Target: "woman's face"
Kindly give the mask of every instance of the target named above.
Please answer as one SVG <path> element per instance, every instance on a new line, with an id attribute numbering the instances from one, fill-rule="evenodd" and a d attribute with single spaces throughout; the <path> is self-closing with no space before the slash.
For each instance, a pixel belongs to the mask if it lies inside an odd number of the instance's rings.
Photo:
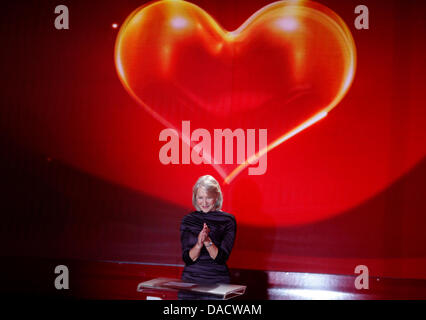
<path id="1" fill-rule="evenodd" d="M 196 202 L 201 211 L 202 211 L 206 213 L 214 209 L 214 206 L 216 202 L 216 198 L 213 194 L 208 194 L 204 188 L 198 188 L 196 196 Z"/>

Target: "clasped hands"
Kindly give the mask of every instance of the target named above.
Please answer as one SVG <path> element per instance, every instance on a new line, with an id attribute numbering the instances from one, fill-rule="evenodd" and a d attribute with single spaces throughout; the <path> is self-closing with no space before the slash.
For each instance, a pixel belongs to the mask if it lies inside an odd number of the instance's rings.
<path id="1" fill-rule="evenodd" d="M 201 249 L 203 245 L 208 245 L 211 241 L 209 234 L 210 230 L 206 223 L 204 223 L 203 228 L 200 232 L 198 236 L 197 246 Z"/>
<path id="2" fill-rule="evenodd" d="M 189 255 L 192 260 L 194 261 L 199 257 L 201 249 L 202 249 L 203 245 L 205 246 L 208 251 L 211 258 L 214 259 L 217 257 L 219 250 L 215 245 L 210 245 L 211 240 L 209 236 L 210 229 L 209 228 L 206 223 L 204 223 L 203 228 L 199 233 L 197 242 L 193 248 L 189 251 Z"/>

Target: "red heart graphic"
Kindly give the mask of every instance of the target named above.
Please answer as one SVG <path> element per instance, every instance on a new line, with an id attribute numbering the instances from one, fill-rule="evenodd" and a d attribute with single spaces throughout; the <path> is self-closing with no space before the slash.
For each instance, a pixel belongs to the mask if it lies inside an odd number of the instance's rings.
<path id="1" fill-rule="evenodd" d="M 182 121 L 190 119 L 191 129 L 203 128 L 212 131 L 217 128 L 268 129 L 268 147 L 257 154 L 258 158 L 323 117 L 340 102 L 352 83 L 355 69 L 355 45 L 346 24 L 332 10 L 313 2 L 278 1 L 266 6 L 254 14 L 235 31 L 229 32 L 221 28 L 212 17 L 196 5 L 182 1 L 159 1 L 138 8 L 129 16 L 121 28 L 116 43 L 115 58 L 118 74 L 127 91 L 152 115 L 168 127 L 180 130 Z M 215 167 L 227 183 L 249 164 L 222 164 Z"/>

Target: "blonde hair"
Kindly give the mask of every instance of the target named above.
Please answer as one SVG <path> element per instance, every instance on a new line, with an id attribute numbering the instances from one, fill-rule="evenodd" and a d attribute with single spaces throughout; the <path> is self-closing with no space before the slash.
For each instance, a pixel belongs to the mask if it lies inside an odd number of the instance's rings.
<path id="1" fill-rule="evenodd" d="M 193 187 L 193 193 L 192 200 L 193 206 L 198 210 L 196 211 L 200 211 L 200 209 L 197 204 L 196 197 L 199 188 L 203 188 L 207 191 L 206 192 L 210 194 L 211 193 L 215 194 L 216 198 L 216 202 L 214 206 L 215 210 L 220 210 L 222 207 L 223 201 L 223 197 L 220 186 L 216 179 L 213 176 L 209 175 L 204 175 L 199 178 Z"/>

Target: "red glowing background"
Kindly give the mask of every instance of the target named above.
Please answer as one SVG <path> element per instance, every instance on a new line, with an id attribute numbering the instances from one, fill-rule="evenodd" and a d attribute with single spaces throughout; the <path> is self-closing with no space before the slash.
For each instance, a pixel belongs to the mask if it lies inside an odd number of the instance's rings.
<path id="1" fill-rule="evenodd" d="M 369 30 L 357 30 L 354 25 L 356 1 L 327 0 L 313 6 L 335 19 L 353 39 L 353 57 L 346 50 L 352 46 L 337 41 L 328 25 L 321 21 L 295 15 L 294 20 L 303 26 L 303 33 L 276 35 L 268 25 L 276 16 L 261 15 L 253 18 L 237 43 L 231 43 L 224 33 L 244 27 L 248 18 L 272 2 L 260 0 L 208 1 L 191 1 L 191 11 L 185 10 L 187 21 L 201 24 L 205 33 L 189 37 L 165 34 L 161 11 L 150 14 L 138 32 L 145 36 L 141 52 L 128 53 L 126 75 L 117 72 L 118 37 L 130 14 L 147 3 L 139 1 L 71 1 L 68 5 L 70 13 L 70 30 L 55 30 L 54 2 L 10 4 L 2 13 L 3 68 L 1 122 L 6 194 L 9 200 L 4 202 L 2 240 L 11 244 L 3 251 L 10 254 L 33 254 L 181 264 L 178 228 L 181 217 L 191 209 L 191 188 L 199 176 L 210 173 L 220 181 L 224 197 L 224 210 L 234 214 L 238 224 L 237 240 L 229 263 L 230 267 L 275 270 L 287 270 L 352 274 L 356 264 L 367 264 L 373 274 L 397 277 L 426 278 L 425 191 L 426 113 L 425 81 L 424 4 L 420 1 L 364 1 L 370 12 Z M 182 120 L 191 120 L 191 128 L 268 128 L 268 141 L 272 142 L 325 108 L 328 115 L 267 153 L 267 172 L 260 176 L 249 176 L 245 168 L 228 183 L 223 180 L 236 166 L 223 166 L 224 176 L 208 164 L 162 165 L 157 155 L 163 143 L 158 138 L 166 123 L 178 128 Z M 297 70 L 295 49 L 302 40 L 304 45 Z M 294 88 L 308 91 L 293 100 Z M 162 52 L 169 60 L 159 54 L 168 44 L 172 47 Z M 221 54 L 211 53 L 222 45 Z M 338 102 L 327 110 L 337 96 Z"/>

